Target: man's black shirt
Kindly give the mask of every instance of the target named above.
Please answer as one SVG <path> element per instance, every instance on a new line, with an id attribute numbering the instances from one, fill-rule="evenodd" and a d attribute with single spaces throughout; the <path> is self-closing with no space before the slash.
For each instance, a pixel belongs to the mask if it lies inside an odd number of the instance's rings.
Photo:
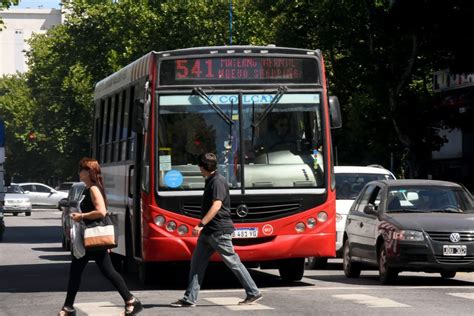
<path id="1" fill-rule="evenodd" d="M 228 234 L 232 233 L 234 230 L 234 226 L 231 219 L 230 204 L 230 199 L 229 188 L 226 179 L 221 175 L 216 172 L 206 179 L 205 184 L 201 207 L 201 219 L 205 216 L 211 207 L 214 200 L 218 200 L 222 201 L 222 206 L 212 220 L 206 224 L 202 232 L 205 234 L 211 234 L 217 232 Z"/>

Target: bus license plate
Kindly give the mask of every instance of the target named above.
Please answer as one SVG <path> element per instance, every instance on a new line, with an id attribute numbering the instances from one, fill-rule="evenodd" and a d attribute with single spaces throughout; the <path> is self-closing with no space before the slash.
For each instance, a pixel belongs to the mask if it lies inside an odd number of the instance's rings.
<path id="1" fill-rule="evenodd" d="M 258 228 L 239 228 L 235 230 L 232 235 L 232 238 L 257 238 L 258 236 Z"/>
<path id="2" fill-rule="evenodd" d="M 464 245 L 443 245 L 443 255 L 446 256 L 466 256 L 467 252 L 467 247 Z"/>

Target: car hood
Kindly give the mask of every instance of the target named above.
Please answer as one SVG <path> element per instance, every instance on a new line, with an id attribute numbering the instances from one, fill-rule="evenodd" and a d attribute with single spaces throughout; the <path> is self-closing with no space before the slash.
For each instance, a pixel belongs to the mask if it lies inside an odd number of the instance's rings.
<path id="1" fill-rule="evenodd" d="M 403 213 L 397 213 L 393 214 L 387 215 L 387 221 L 403 229 L 425 231 L 471 231 L 474 226 L 474 214 L 446 213 L 415 213 L 411 214 Z"/>
<path id="2" fill-rule="evenodd" d="M 337 199 L 336 202 L 336 212 L 339 214 L 343 215 L 347 215 L 354 201 L 355 200 Z"/>

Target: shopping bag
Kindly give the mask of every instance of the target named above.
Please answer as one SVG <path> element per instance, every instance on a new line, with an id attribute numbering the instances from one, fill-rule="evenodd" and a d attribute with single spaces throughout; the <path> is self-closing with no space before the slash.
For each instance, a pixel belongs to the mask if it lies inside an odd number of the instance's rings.
<path id="1" fill-rule="evenodd" d="M 85 251 L 83 239 L 83 223 L 77 222 L 73 222 L 72 225 L 70 232 L 71 234 L 71 251 L 73 256 L 78 259 L 84 256 L 85 255 Z"/>
<path id="2" fill-rule="evenodd" d="M 108 212 L 104 218 L 89 223 L 85 226 L 83 238 L 84 242 L 84 246 L 86 250 L 98 250 L 109 249 L 117 247 L 118 241 L 118 214 Z"/>

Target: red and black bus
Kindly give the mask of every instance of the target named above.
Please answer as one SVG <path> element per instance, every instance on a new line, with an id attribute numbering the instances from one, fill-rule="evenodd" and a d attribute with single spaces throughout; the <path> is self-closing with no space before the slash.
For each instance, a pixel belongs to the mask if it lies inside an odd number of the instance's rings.
<path id="1" fill-rule="evenodd" d="M 277 267 L 282 278 L 289 280 L 302 279 L 305 257 L 329 257 L 335 255 L 335 201 L 331 129 L 340 126 L 340 112 L 337 98 L 328 96 L 323 58 L 320 51 L 270 46 L 232 46 L 228 47 L 202 47 L 159 52 L 151 52 L 99 82 L 95 88 L 93 153 L 102 165 L 110 210 L 119 213 L 121 221 L 119 247 L 113 252 L 139 262 L 139 274 L 146 279 L 151 263 L 189 261 L 197 240 L 191 236 L 192 228 L 200 221 L 200 206 L 204 183 L 197 164 L 197 156 L 204 152 L 214 152 L 219 160 L 218 171 L 227 179 L 230 188 L 232 218 L 235 224 L 234 246 L 243 261 L 264 267 Z M 284 136 L 278 134 L 278 124 L 286 124 Z M 211 258 L 218 262 L 218 255 Z"/>

